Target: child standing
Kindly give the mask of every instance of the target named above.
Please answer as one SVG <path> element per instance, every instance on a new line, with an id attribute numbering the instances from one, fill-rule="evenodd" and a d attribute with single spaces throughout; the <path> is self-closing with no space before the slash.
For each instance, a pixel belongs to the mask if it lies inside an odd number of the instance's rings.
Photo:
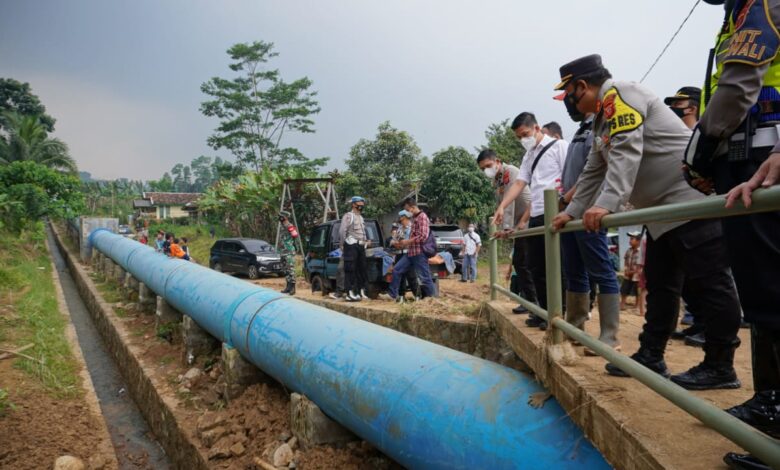
<path id="1" fill-rule="evenodd" d="M 640 278 L 642 271 L 642 262 L 640 258 L 640 249 L 639 251 L 641 233 L 637 232 L 632 232 L 628 234 L 629 236 L 629 242 L 630 246 L 624 256 L 624 268 L 623 281 L 621 287 L 621 299 L 620 308 L 624 309 L 626 305 L 626 300 L 628 296 L 637 296 L 637 284 Z"/>

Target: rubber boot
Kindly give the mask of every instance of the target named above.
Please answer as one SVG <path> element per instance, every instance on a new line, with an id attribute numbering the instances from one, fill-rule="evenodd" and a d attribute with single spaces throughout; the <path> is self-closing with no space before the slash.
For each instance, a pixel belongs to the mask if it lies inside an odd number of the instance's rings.
<path id="1" fill-rule="evenodd" d="M 759 430 L 774 437 L 780 437 L 780 391 L 776 390 L 766 390 L 757 393 L 750 399 L 743 404 L 727 409 L 726 412 Z"/>
<path id="2" fill-rule="evenodd" d="M 726 454 L 723 459 L 730 469 L 743 470 L 771 470 L 771 467 L 750 454 L 740 454 L 732 452 Z"/>
<path id="3" fill-rule="evenodd" d="M 600 333 L 599 340 L 615 348 L 619 347 L 619 342 L 617 336 L 620 321 L 619 317 L 620 313 L 620 294 L 598 294 L 598 305 L 600 325 Z"/>
<path id="4" fill-rule="evenodd" d="M 632 359 L 665 378 L 669 378 L 670 374 L 664 360 L 664 350 L 659 348 L 652 348 L 641 346 L 639 350 L 631 356 Z M 609 363 L 604 367 L 609 375 L 623 377 L 627 377 L 631 376 L 615 365 Z"/>
<path id="5" fill-rule="evenodd" d="M 296 284 L 295 282 L 291 282 L 289 285 L 288 290 L 288 294 L 292 296 L 294 296 L 296 292 Z"/>
<path id="6" fill-rule="evenodd" d="M 741 388 L 741 383 L 737 377 L 733 365 L 734 353 L 740 343 L 739 339 L 735 339 L 731 344 L 714 344 L 710 341 L 704 344 L 705 358 L 701 363 L 685 372 L 671 376 L 671 380 L 682 387 L 689 390 L 732 389 Z"/>
<path id="7" fill-rule="evenodd" d="M 290 281 L 287 281 L 285 289 L 281 291 L 281 293 L 286 294 L 288 294 L 290 292 L 292 284 Z"/>
<path id="8" fill-rule="evenodd" d="M 567 304 L 565 320 L 574 326 L 584 331 L 584 325 L 587 320 L 588 316 L 590 300 L 588 293 L 573 292 L 566 290 L 566 306 Z"/>

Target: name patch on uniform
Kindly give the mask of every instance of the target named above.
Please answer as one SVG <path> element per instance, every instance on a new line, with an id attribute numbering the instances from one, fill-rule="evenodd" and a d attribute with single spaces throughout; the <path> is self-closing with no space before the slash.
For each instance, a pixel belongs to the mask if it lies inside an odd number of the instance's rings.
<path id="1" fill-rule="evenodd" d="M 734 24 L 734 33 L 724 42 L 719 51 L 719 58 L 721 63 L 735 62 L 753 65 L 760 65 L 774 59 L 780 45 L 780 36 L 768 15 L 765 4 L 765 0 L 747 0 L 739 10 L 735 12 L 731 20 Z"/>
<path id="2" fill-rule="evenodd" d="M 605 93 L 602 104 L 605 119 L 609 126 L 609 133 L 610 137 L 623 132 L 633 131 L 642 125 L 643 121 L 642 115 L 636 110 L 625 102 L 615 88 L 611 88 Z"/>

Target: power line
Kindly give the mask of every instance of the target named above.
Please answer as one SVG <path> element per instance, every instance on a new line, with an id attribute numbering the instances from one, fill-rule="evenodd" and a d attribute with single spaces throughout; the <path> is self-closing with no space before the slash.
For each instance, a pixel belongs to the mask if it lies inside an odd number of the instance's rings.
<path id="1" fill-rule="evenodd" d="M 700 2 L 702 0 L 696 0 L 691 9 L 680 25 L 674 33 L 663 49 L 652 64 L 647 71 L 640 80 L 641 84 L 647 76 L 648 76 L 672 43 L 686 23 Z"/>

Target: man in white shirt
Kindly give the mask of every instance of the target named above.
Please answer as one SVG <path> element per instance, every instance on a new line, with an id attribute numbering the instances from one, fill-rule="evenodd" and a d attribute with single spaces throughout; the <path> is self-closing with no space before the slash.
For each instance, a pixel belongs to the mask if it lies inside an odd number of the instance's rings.
<path id="1" fill-rule="evenodd" d="M 503 219 L 504 211 L 522 192 L 527 185 L 531 188 L 531 202 L 529 228 L 544 226 L 544 189 L 555 188 L 560 184 L 569 144 L 564 140 L 552 138 L 543 134 L 534 113 L 522 112 L 513 121 L 511 127 L 526 150 L 517 179 L 505 193 L 504 198 L 494 214 L 494 224 L 500 224 Z M 535 285 L 539 306 L 547 309 L 545 258 L 544 238 L 539 236 L 529 238 L 529 265 Z M 537 326 L 542 329 L 547 329 L 547 322 L 534 315 L 530 315 L 526 322 L 527 326 Z"/>
<path id="2" fill-rule="evenodd" d="M 462 270 L 462 275 L 461 282 L 475 282 L 477 273 L 477 260 L 481 245 L 481 238 L 476 232 L 475 225 L 471 222 L 464 237 L 463 259 Z"/>

